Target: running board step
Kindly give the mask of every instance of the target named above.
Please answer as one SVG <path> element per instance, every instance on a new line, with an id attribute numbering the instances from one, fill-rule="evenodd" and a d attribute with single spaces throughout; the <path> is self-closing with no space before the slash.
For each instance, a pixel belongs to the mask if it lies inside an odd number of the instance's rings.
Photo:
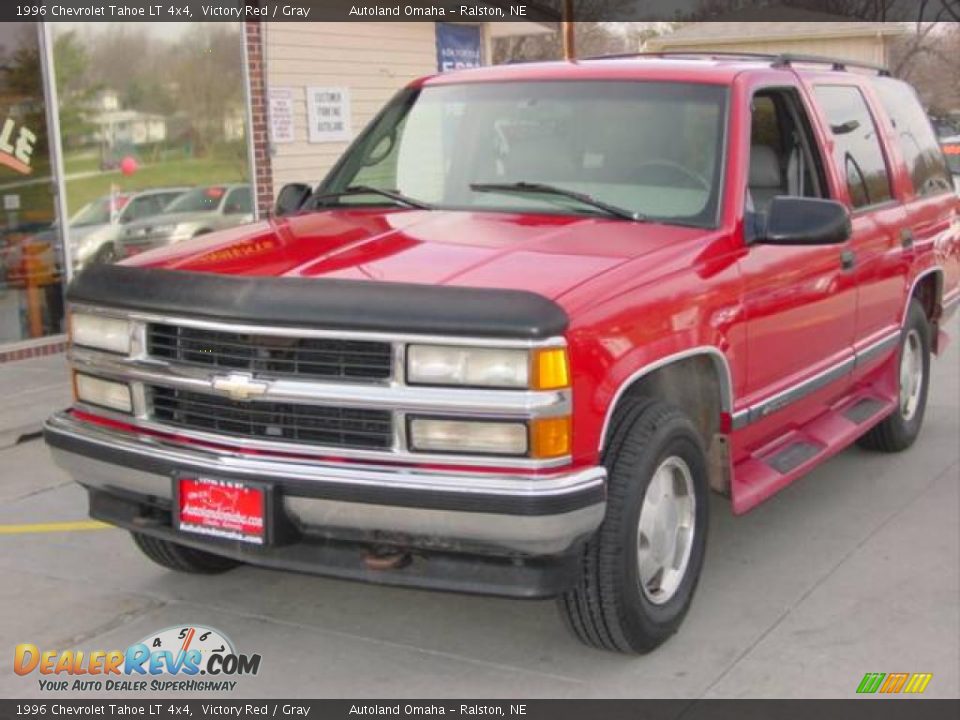
<path id="1" fill-rule="evenodd" d="M 873 417 L 886 407 L 886 403 L 876 398 L 867 397 L 857 401 L 842 414 L 853 423 L 861 424 Z"/>
<path id="2" fill-rule="evenodd" d="M 765 463 L 781 474 L 785 474 L 819 454 L 824 448 L 820 445 L 803 440 L 791 442 L 787 447 L 778 451 L 772 456 L 764 459 Z"/>
<path id="3" fill-rule="evenodd" d="M 790 431 L 780 438 L 755 451 L 734 466 L 731 490 L 733 511 L 737 515 L 748 511 L 824 461 L 847 447 L 874 425 L 896 409 L 896 400 L 884 399 L 870 389 L 862 389 L 826 409 L 823 413 L 805 425 Z"/>

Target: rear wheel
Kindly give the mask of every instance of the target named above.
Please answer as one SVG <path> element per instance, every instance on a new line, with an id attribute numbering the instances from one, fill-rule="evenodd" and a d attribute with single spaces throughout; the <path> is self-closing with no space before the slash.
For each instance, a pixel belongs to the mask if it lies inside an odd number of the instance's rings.
<path id="1" fill-rule="evenodd" d="M 702 566 L 706 542 L 708 510 L 707 462 L 698 431 L 680 410 L 668 404 L 645 398 L 625 403 L 616 414 L 604 461 L 608 469 L 608 505 L 604 522 L 584 550 L 579 583 L 559 600 L 561 612 L 576 636 L 587 645 L 628 653 L 643 653 L 654 649 L 676 631 L 689 608 Z"/>
<path id="2" fill-rule="evenodd" d="M 228 571 L 242 564 L 238 561 L 174 543 L 137 532 L 131 532 L 135 545 L 150 559 L 161 566 L 180 572 L 200 574 L 216 574 Z"/>
<path id="3" fill-rule="evenodd" d="M 110 264 L 116 262 L 118 259 L 116 249 L 113 243 L 107 243 L 98 250 L 94 257 L 93 262 L 101 264 Z"/>
<path id="4" fill-rule="evenodd" d="M 889 452 L 897 452 L 907 449 L 914 443 L 921 429 L 928 395 L 930 368 L 930 325 L 921 303 L 914 298 L 909 305 L 907 321 L 903 329 L 898 362 L 898 407 L 894 412 L 860 438 L 857 444 L 867 449 Z"/>

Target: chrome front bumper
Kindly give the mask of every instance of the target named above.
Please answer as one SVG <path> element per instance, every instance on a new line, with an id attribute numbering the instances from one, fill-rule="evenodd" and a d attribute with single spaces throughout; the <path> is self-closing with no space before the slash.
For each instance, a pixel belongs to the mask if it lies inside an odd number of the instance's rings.
<path id="1" fill-rule="evenodd" d="M 336 464 L 314 460 L 234 453 L 193 445 L 175 444 L 150 435 L 125 432 L 78 420 L 66 412 L 53 415 L 44 426 L 45 436 L 57 464 L 90 490 L 140 498 L 169 507 L 173 496 L 173 475 L 178 472 L 195 472 L 226 479 L 253 480 L 278 489 L 283 511 L 302 532 L 331 535 L 407 537 L 411 546 L 443 547 L 461 552 L 474 548 L 531 555 L 561 554 L 597 530 L 605 511 L 605 468 L 597 466 L 570 472 L 532 475 L 483 472 L 446 472 L 417 468 L 351 463 Z"/>

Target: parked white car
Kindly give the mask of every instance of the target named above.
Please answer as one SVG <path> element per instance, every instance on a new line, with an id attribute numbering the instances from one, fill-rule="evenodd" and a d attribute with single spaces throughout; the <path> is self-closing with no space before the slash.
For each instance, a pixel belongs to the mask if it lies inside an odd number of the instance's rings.
<path id="1" fill-rule="evenodd" d="M 207 233 L 253 221 L 252 193 L 249 185 L 213 185 L 192 189 L 173 201 L 161 214 L 127 226 L 122 237 L 121 255 L 125 257 Z"/>
<path id="2" fill-rule="evenodd" d="M 102 196 L 84 206 L 71 220 L 69 226 L 69 237 L 73 252 L 73 261 L 75 268 L 79 269 L 91 262 L 112 262 L 118 259 L 117 245 L 124 227 L 130 224 L 162 213 L 169 204 L 188 191 L 189 187 L 166 187 L 130 193 L 121 193 Z"/>

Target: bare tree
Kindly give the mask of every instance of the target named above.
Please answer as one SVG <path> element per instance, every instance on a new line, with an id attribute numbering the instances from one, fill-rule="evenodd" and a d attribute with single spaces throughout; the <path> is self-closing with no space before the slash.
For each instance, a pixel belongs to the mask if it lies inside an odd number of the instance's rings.
<path id="1" fill-rule="evenodd" d="M 210 23 L 192 26 L 179 42 L 170 49 L 167 61 L 172 84 L 175 88 L 177 107 L 188 120 L 192 131 L 195 153 L 202 154 L 223 137 L 224 122 L 229 115 L 242 107 L 243 99 L 242 94 L 241 41 L 239 29 L 227 24 Z"/>
<path id="2" fill-rule="evenodd" d="M 960 85 L 956 82 L 960 72 L 960 28 L 954 23 L 927 23 L 917 27 L 911 36 L 900 39 L 894 46 L 892 52 L 893 57 L 892 68 L 895 75 L 909 81 L 917 90 L 924 104 L 932 114 L 941 115 L 960 109 Z"/>
<path id="3" fill-rule="evenodd" d="M 703 20 L 720 15 L 739 11 L 756 10 L 759 15 L 765 7 L 779 5 L 863 21 L 930 22 L 941 20 L 960 20 L 960 0 L 700 0 L 695 9 L 684 18 L 690 20 Z"/>

